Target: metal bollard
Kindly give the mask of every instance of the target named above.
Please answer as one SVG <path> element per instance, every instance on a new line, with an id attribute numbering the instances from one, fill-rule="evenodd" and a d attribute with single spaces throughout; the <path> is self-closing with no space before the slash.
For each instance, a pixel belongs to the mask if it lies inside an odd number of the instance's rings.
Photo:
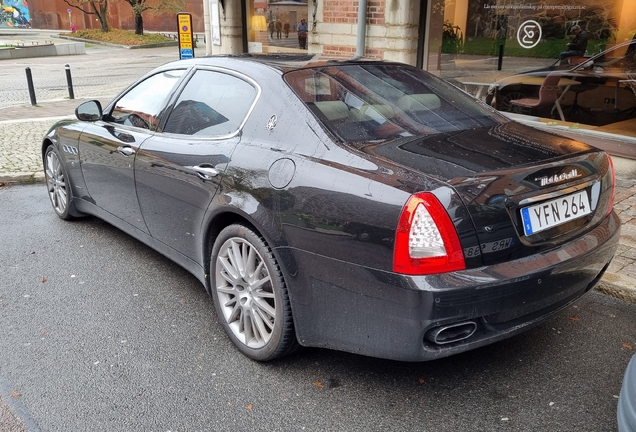
<path id="1" fill-rule="evenodd" d="M 35 93 L 32 76 L 31 71 L 29 67 L 26 67 L 25 71 L 26 73 L 28 87 L 31 104 L 32 106 L 36 106 L 37 105 Z"/>
<path id="2" fill-rule="evenodd" d="M 499 46 L 498 61 L 498 68 L 497 70 L 501 71 L 502 69 L 502 65 L 504 53 L 504 44 L 500 44 Z"/>
<path id="3" fill-rule="evenodd" d="M 69 94 L 69 98 L 72 100 L 74 99 L 74 93 L 72 80 L 70 67 L 69 64 L 66 64 L 65 67 L 66 76 L 68 89 Z"/>

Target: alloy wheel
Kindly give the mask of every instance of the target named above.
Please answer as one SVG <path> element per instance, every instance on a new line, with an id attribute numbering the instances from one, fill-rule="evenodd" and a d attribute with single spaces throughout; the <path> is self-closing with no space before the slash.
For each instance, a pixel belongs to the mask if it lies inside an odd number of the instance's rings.
<path id="1" fill-rule="evenodd" d="M 216 258 L 216 290 L 220 308 L 226 321 L 235 337 L 243 344 L 252 349 L 259 349 L 266 345 L 271 339 L 278 315 L 277 306 L 270 273 L 262 257 L 254 245 L 245 239 L 237 237 L 232 237 L 223 243 Z"/>
<path id="2" fill-rule="evenodd" d="M 49 150 L 46 155 L 45 159 L 46 163 L 45 170 L 48 192 L 51 202 L 56 213 L 61 216 L 67 214 L 68 204 L 68 200 L 67 179 L 57 154 L 53 150 Z"/>

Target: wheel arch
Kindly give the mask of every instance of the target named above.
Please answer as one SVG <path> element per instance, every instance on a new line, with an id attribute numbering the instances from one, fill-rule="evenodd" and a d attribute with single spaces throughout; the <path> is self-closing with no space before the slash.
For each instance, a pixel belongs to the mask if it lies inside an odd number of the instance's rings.
<path id="1" fill-rule="evenodd" d="M 228 226 L 235 224 L 242 224 L 254 231 L 259 235 L 263 237 L 274 255 L 280 267 L 282 267 L 282 261 L 275 247 L 275 239 L 265 230 L 261 228 L 262 225 L 246 214 L 235 208 L 225 209 L 214 213 L 204 227 L 202 234 L 202 250 L 203 266 L 205 274 L 205 288 L 208 294 L 212 294 L 210 282 L 211 280 L 210 273 L 211 255 L 214 242 L 221 231 Z M 270 216 L 266 219 L 271 220 L 271 214 Z"/>
<path id="2" fill-rule="evenodd" d="M 41 148 L 41 154 L 42 162 L 44 162 L 44 160 L 45 154 L 49 146 L 55 145 L 55 144 L 51 138 L 47 136 L 43 140 Z"/>

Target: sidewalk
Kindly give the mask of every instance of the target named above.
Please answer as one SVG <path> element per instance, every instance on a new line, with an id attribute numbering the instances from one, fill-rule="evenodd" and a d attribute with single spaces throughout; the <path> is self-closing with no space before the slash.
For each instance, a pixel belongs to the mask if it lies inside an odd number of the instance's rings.
<path id="1" fill-rule="evenodd" d="M 0 108 L 0 186 L 4 183 L 21 183 L 44 182 L 40 149 L 42 138 L 47 131 L 56 121 L 66 118 L 74 118 L 74 109 L 85 99 L 67 100 L 46 101 L 37 106 L 23 105 Z M 623 223 L 619 249 L 612 263 L 596 289 L 613 296 L 636 303 L 636 229 L 636 175 L 621 174 L 619 168 L 617 176 L 615 208 Z M 627 165 L 631 167 L 636 161 L 615 158 L 615 166 Z M 111 98 L 98 98 L 105 107 Z"/>

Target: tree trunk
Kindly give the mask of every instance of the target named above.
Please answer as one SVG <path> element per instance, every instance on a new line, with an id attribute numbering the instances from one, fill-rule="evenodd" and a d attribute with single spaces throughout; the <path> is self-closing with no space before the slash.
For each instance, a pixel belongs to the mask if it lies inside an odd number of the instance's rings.
<path id="1" fill-rule="evenodd" d="M 135 23 L 135 34 L 139 35 L 143 35 L 143 19 L 141 13 L 136 14 L 134 15 Z"/>
<path id="2" fill-rule="evenodd" d="M 107 0 L 101 0 L 97 3 L 99 4 L 99 9 L 95 4 L 95 2 L 91 2 L 91 5 L 98 20 L 100 24 L 101 32 L 109 32 L 109 25 L 107 13 L 108 4 Z"/>
<path id="3" fill-rule="evenodd" d="M 107 0 L 103 0 L 105 1 L 100 2 L 100 25 L 103 32 L 108 32 L 110 29 L 110 27 L 108 19 L 108 4 Z"/>

